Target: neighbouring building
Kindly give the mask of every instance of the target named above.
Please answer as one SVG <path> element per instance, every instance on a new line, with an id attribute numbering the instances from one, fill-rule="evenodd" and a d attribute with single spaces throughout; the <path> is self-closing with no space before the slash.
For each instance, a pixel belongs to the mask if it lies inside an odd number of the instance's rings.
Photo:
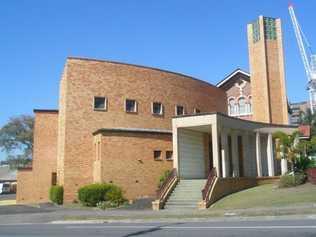
<path id="1" fill-rule="evenodd" d="M 215 86 L 201 80 L 178 73 L 154 68 L 109 61 L 81 58 L 69 57 L 66 62 L 60 83 L 59 110 L 35 110 L 34 151 L 32 168 L 18 170 L 17 203 L 47 202 L 49 186 L 56 184 L 64 186 L 64 201 L 68 203 L 76 200 L 78 188 L 89 183 L 100 182 L 114 183 L 122 187 L 128 199 L 155 196 L 158 179 L 165 170 L 176 168 L 181 179 L 205 179 L 209 170 L 214 167 L 222 177 L 265 176 L 272 176 L 280 174 L 279 164 L 273 156 L 272 132 L 279 129 L 291 133 L 296 128 L 288 125 L 287 104 L 284 77 L 283 55 L 280 20 L 261 17 L 248 27 L 248 33 L 250 64 L 250 74 L 239 69 L 235 71 Z M 235 161 L 238 156 L 238 166 Z"/>
<path id="2" fill-rule="evenodd" d="M 309 103 L 306 101 L 302 101 L 304 102 L 290 103 L 290 112 L 291 110 L 290 119 L 290 123 L 294 125 L 299 125 L 301 121 L 302 115 L 307 113 L 307 111 L 309 108 Z"/>

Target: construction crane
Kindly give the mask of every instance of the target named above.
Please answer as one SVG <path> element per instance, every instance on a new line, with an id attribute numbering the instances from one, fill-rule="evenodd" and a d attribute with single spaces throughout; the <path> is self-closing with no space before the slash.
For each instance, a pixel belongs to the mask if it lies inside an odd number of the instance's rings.
<path id="1" fill-rule="evenodd" d="M 313 54 L 313 52 L 309 43 L 298 22 L 295 14 L 294 9 L 292 4 L 290 4 L 288 10 L 289 8 L 289 14 L 290 14 L 293 25 L 294 30 L 299 48 L 301 56 L 304 66 L 305 70 L 308 80 L 307 89 L 309 94 L 310 106 L 311 113 L 313 114 L 316 109 L 316 54 Z"/>

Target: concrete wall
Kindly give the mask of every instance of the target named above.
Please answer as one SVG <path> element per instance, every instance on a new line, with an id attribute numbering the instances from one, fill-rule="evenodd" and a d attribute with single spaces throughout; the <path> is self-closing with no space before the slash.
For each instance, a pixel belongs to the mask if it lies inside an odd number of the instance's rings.
<path id="1" fill-rule="evenodd" d="M 175 105 L 184 105 L 186 113 L 193 113 L 194 108 L 198 108 L 202 112 L 219 111 L 227 113 L 226 95 L 224 91 L 209 84 L 180 74 L 149 68 L 124 64 L 101 61 L 69 58 L 67 62 L 61 84 L 58 153 L 58 182 L 64 185 L 64 198 L 66 203 L 75 200 L 78 187 L 93 182 L 93 162 L 94 154 L 92 133 L 101 128 L 113 128 L 117 127 L 171 129 L 171 119 L 175 114 Z M 93 106 L 94 96 L 105 96 L 108 100 L 108 111 L 94 111 Z M 124 108 L 124 103 L 126 98 L 138 101 L 138 110 L 137 114 L 125 113 Z M 161 102 L 164 107 L 164 116 L 152 116 L 151 103 L 155 101 Z"/>
<path id="2" fill-rule="evenodd" d="M 244 177 L 240 177 L 242 178 L 217 178 L 210 194 L 210 200 L 209 204 L 211 205 L 212 204 L 223 197 L 233 193 L 236 192 L 249 188 L 256 186 L 256 178 Z"/>

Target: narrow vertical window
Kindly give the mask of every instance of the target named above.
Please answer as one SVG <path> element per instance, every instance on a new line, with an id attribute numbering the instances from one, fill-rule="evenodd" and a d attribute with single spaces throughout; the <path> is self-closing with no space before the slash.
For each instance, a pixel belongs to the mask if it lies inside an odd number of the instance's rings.
<path id="1" fill-rule="evenodd" d="M 173 160 L 173 151 L 166 151 L 166 160 Z"/>
<path id="2" fill-rule="evenodd" d="M 52 186 L 57 185 L 57 174 L 58 173 L 54 172 L 52 174 L 52 183 L 51 181 Z"/>
<path id="3" fill-rule="evenodd" d="M 229 98 L 228 107 L 228 111 L 229 115 L 235 115 L 236 114 L 235 107 L 235 101 L 232 97 L 230 100 Z"/>
<path id="4" fill-rule="evenodd" d="M 154 160 L 161 160 L 161 150 L 154 150 L 153 154 L 154 156 Z"/>
<path id="5" fill-rule="evenodd" d="M 158 102 L 153 102 L 152 105 L 152 114 L 155 115 L 163 115 L 163 107 L 162 103 Z"/>
<path id="6" fill-rule="evenodd" d="M 239 114 L 241 115 L 246 113 L 246 101 L 244 97 L 240 97 L 242 98 L 239 98 L 238 102 Z"/>
<path id="7" fill-rule="evenodd" d="M 175 113 L 177 116 L 180 115 L 184 115 L 184 107 L 180 105 L 177 105 L 175 109 L 176 110 Z"/>
<path id="8" fill-rule="evenodd" d="M 126 99 L 125 102 L 125 111 L 131 113 L 136 113 L 137 111 L 137 104 L 136 100 L 128 99 Z"/>

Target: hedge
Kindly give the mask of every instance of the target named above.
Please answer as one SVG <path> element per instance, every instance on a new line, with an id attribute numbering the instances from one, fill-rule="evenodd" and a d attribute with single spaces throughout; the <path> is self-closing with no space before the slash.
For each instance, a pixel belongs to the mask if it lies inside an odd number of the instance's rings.
<path id="1" fill-rule="evenodd" d="M 96 206 L 97 203 L 101 201 L 105 201 L 105 194 L 110 190 L 113 185 L 109 184 L 91 184 L 81 187 L 78 191 L 78 198 L 83 205 L 88 206 Z"/>
<path id="2" fill-rule="evenodd" d="M 62 205 L 63 203 L 63 193 L 64 191 L 62 186 L 55 185 L 50 188 L 49 195 L 50 200 L 54 203 L 59 204 L 57 205 Z"/>

